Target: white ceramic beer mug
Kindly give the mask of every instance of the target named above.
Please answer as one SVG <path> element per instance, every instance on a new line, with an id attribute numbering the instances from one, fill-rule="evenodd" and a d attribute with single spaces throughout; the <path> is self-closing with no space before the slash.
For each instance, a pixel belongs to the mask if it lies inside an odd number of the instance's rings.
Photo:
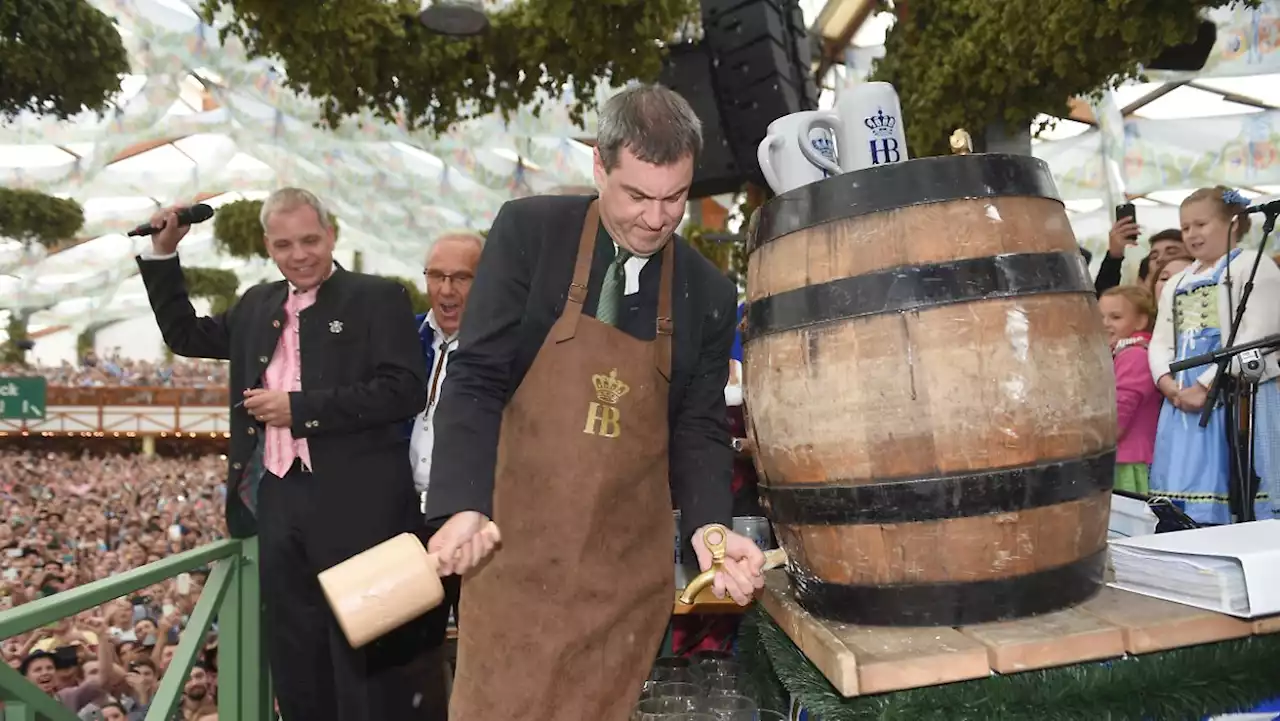
<path id="1" fill-rule="evenodd" d="M 796 142 L 802 128 L 809 125 L 820 113 L 816 111 L 802 111 L 778 118 L 768 126 L 767 135 L 758 148 L 758 162 L 766 181 L 776 194 L 780 194 L 804 185 L 829 177 L 831 173 L 810 161 Z M 806 133 L 804 144 L 810 152 L 824 158 L 828 165 L 834 165 L 836 158 L 830 131 L 816 127 L 812 132 Z"/>
<path id="2" fill-rule="evenodd" d="M 896 91 L 891 84 L 883 82 L 867 82 L 847 88 L 837 100 L 835 111 L 820 113 L 799 129 L 796 137 L 803 137 L 815 130 L 827 130 L 835 138 L 838 164 L 822 154 L 808 151 L 801 147 L 808 160 L 833 174 L 854 171 L 909 159 L 900 104 Z"/>

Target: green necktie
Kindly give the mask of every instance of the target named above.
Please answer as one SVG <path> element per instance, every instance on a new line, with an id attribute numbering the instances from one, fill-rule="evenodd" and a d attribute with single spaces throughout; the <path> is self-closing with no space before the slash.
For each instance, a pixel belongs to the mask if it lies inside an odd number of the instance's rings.
<path id="1" fill-rule="evenodd" d="M 597 320 L 616 327 L 619 303 L 625 286 L 625 278 L 624 263 L 634 255 L 618 247 L 614 258 L 608 267 L 602 285 L 596 316 Z"/>

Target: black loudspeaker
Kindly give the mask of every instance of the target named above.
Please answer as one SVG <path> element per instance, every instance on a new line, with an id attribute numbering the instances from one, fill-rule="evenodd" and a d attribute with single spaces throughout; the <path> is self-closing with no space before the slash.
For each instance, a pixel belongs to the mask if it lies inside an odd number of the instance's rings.
<path id="1" fill-rule="evenodd" d="M 682 94 L 693 106 L 703 123 L 705 152 L 696 171 L 691 198 L 737 191 L 745 181 L 763 182 L 755 152 L 770 122 L 786 114 L 817 108 L 818 92 L 811 73 L 811 47 L 798 0 L 702 0 L 704 38 L 700 43 L 677 46 L 671 50 L 660 82 Z"/>
<path id="2" fill-rule="evenodd" d="M 694 174 L 690 197 L 697 198 L 737 191 L 745 179 L 722 127 L 723 123 L 712 77 L 712 61 L 704 46 L 700 43 L 674 46 L 670 49 L 659 83 L 676 91 L 689 102 L 702 123 L 704 147 Z"/>
<path id="3" fill-rule="evenodd" d="M 705 43 L 712 57 L 725 131 L 736 158 L 750 179 L 760 181 L 756 149 L 765 136 L 768 124 L 783 115 L 817 108 L 818 92 L 811 73 L 811 46 L 798 0 L 702 0 Z"/>
<path id="4" fill-rule="evenodd" d="M 1169 47 L 1147 66 L 1152 69 L 1175 71 L 1198 71 L 1204 67 L 1217 39 L 1217 27 L 1212 21 L 1204 20 L 1199 24 L 1196 39 L 1190 43 Z"/>

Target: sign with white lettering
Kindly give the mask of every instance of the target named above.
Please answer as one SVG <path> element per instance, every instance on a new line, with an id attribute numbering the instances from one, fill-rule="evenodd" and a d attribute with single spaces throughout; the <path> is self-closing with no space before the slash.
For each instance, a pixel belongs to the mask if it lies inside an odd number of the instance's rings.
<path id="1" fill-rule="evenodd" d="M 0 377 L 0 419 L 9 420 L 44 420 L 46 416 L 47 382 L 44 377 Z"/>

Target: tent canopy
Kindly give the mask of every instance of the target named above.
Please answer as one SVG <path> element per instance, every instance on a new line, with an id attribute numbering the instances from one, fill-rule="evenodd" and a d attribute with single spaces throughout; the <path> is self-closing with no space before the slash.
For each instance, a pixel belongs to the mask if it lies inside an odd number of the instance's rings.
<path id="1" fill-rule="evenodd" d="M 575 128 L 559 101 L 538 117 L 522 111 L 508 123 L 496 115 L 466 122 L 440 137 L 362 116 L 334 131 L 315 127 L 320 116 L 316 102 L 287 90 L 269 61 L 248 59 L 237 40 L 219 44 L 216 30 L 202 23 L 194 10 L 199 0 L 91 0 L 116 19 L 134 65 L 108 115 L 84 114 L 66 122 L 29 115 L 0 126 L 0 185 L 32 188 L 80 201 L 88 220 L 81 237 L 49 251 L 0 238 L 0 307 L 33 310 L 32 329 L 65 326 L 76 329 L 150 313 L 132 257 L 147 241 L 122 235 L 164 204 L 198 201 L 217 206 L 242 198 L 260 198 L 284 184 L 310 188 L 324 197 L 341 221 L 340 258 L 359 251 L 369 271 L 416 278 L 432 238 L 448 228 L 486 229 L 503 202 L 514 197 L 591 184 L 591 147 L 578 139 L 594 136 L 594 115 Z M 1033 152 L 1050 163 L 1081 242 L 1100 256 L 1114 205 L 1132 198 L 1146 232 L 1177 226 L 1177 205 L 1193 188 L 1220 183 L 1239 188 L 1249 198 L 1280 193 L 1280 12 L 1280 0 L 1268 0 L 1260 7 L 1215 10 L 1220 37 L 1207 66 L 1197 74 L 1153 73 L 1148 83 L 1130 83 L 1094 103 L 1075 102 L 1071 116 L 1037 139 Z M 830 108 L 839 90 L 864 79 L 893 19 L 887 12 L 850 20 L 860 0 L 800 0 L 807 20 L 831 47 L 857 21 L 850 43 L 824 77 L 821 107 Z M 245 285 L 279 276 L 267 261 L 233 259 L 215 249 L 208 223 L 196 227 L 182 245 L 185 264 L 235 270 Z"/>

